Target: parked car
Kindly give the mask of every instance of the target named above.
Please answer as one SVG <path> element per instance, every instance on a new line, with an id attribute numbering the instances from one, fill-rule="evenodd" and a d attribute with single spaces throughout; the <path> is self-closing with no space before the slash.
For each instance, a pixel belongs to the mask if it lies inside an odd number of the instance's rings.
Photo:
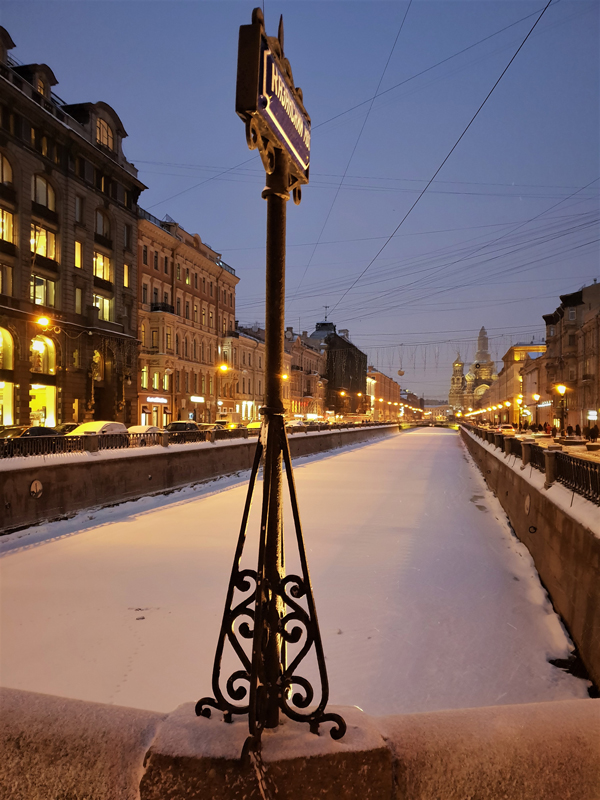
<path id="1" fill-rule="evenodd" d="M 54 428 L 39 426 L 8 426 L 0 430 L 0 438 L 6 439 L 23 438 L 50 436 L 55 436 L 59 435 L 58 431 Z"/>
<path id="2" fill-rule="evenodd" d="M 103 421 L 98 421 L 94 420 L 80 425 L 68 433 L 69 436 L 82 435 L 119 434 L 127 434 L 127 427 L 121 422 Z"/>
<path id="3" fill-rule="evenodd" d="M 193 421 L 188 420 L 186 421 L 174 421 L 170 423 L 166 426 L 165 430 L 169 432 L 176 432 L 199 431 L 200 429 L 199 424 Z"/>
<path id="4" fill-rule="evenodd" d="M 55 426 L 55 430 L 57 431 L 59 435 L 66 435 L 74 430 L 79 426 L 79 422 L 65 422 Z"/>
<path id="5" fill-rule="evenodd" d="M 263 423 L 259 420 L 255 420 L 248 423 L 246 426 L 249 431 L 256 431 L 260 429 Z"/>
<path id="6" fill-rule="evenodd" d="M 149 433 L 162 433 L 164 430 L 156 426 L 150 425 L 136 425 L 128 427 L 128 433 L 134 434 Z"/>
<path id="7" fill-rule="evenodd" d="M 234 422 L 230 422 L 226 424 L 226 429 L 231 430 L 239 429 L 247 427 L 242 424 L 243 423 Z"/>

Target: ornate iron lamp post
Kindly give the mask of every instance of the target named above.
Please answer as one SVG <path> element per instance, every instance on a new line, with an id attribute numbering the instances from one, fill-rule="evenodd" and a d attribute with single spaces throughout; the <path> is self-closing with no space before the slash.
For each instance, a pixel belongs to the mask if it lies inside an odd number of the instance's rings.
<path id="1" fill-rule="evenodd" d="M 297 205 L 301 201 L 300 185 L 307 183 L 310 148 L 310 118 L 304 108 L 301 90 L 294 86 L 291 69 L 283 51 L 283 24 L 281 19 L 277 38 L 266 36 L 262 11 L 255 8 L 250 25 L 240 27 L 236 110 L 245 122 L 249 149 L 258 149 L 266 174 L 266 187 L 261 195 L 267 202 L 266 302 L 266 402 L 261 411 L 263 422 L 253 464 L 213 667 L 212 682 L 213 697 L 203 697 L 196 705 L 196 714 L 210 717 L 212 707 L 221 710 L 227 723 L 237 714 L 249 715 L 249 734 L 243 752 L 258 750 L 263 729 L 277 727 L 281 711 L 293 720 L 308 722 L 312 732 L 317 734 L 321 722 L 334 723 L 330 733 L 335 740 L 343 736 L 347 726 L 340 715 L 325 712 L 329 694 L 326 667 L 309 574 L 284 419 L 282 383 L 288 377 L 283 370 L 286 207 L 291 192 Z M 240 568 L 254 488 L 263 455 L 263 490 L 257 570 Z M 284 566 L 283 507 L 283 463 L 290 497 L 301 575 L 286 575 Z M 315 654 L 321 687 L 317 700 L 312 685 L 298 670 L 306 655 Z M 230 647 L 240 666 L 224 682 L 220 671 L 225 648 Z M 288 647 L 295 646 L 295 655 L 288 660 Z"/>

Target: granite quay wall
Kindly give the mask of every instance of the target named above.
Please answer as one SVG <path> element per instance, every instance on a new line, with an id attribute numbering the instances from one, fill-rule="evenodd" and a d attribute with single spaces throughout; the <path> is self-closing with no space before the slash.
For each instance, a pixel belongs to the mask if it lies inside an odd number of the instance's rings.
<path id="1" fill-rule="evenodd" d="M 324 730 L 318 737 L 307 732 L 307 726 L 287 720 L 275 731 L 264 731 L 261 757 L 246 764 L 239 759 L 248 728 L 245 718 L 226 725 L 218 712 L 209 720 L 195 716 L 193 703 L 184 704 L 169 715 L 2 688 L 0 692 L 0 744 L 3 754 L 0 776 L 0 795 L 11 800 L 47 800 L 51 798 L 85 798 L 89 800 L 165 800 L 169 798 L 224 800 L 422 800 L 456 800 L 460 798 L 527 800 L 598 800 L 600 796 L 600 700 L 578 700 L 457 710 L 373 718 L 354 708 L 338 708 L 348 723 L 347 735 L 335 743 Z"/>
<path id="2" fill-rule="evenodd" d="M 0 532 L 6 532 L 42 522 L 66 517 L 85 509 L 109 505 L 217 478 L 251 468 L 256 448 L 256 439 L 236 439 L 232 441 L 223 441 L 118 450 L 54 455 L 12 459 L 0 462 L 0 486 L 3 504 Z M 292 458 L 334 450 L 349 444 L 372 442 L 399 433 L 398 424 L 313 433 L 296 433 L 288 437 Z"/>
<path id="3" fill-rule="evenodd" d="M 562 618 L 593 681 L 600 686 L 600 538 L 588 527 L 569 513 L 568 504 L 566 509 L 553 500 L 553 493 L 568 491 L 557 483 L 544 488 L 544 477 L 540 472 L 537 485 L 524 476 L 532 472 L 531 466 L 513 466 L 510 453 L 504 451 L 503 442 L 498 446 L 483 442 L 461 428 L 462 439 L 489 487 L 496 495 L 508 517 L 517 537 L 525 544 L 531 554 L 538 572 L 556 610 Z M 589 505 L 589 519 L 600 520 L 600 510 L 589 501 L 581 498 L 580 503 Z"/>

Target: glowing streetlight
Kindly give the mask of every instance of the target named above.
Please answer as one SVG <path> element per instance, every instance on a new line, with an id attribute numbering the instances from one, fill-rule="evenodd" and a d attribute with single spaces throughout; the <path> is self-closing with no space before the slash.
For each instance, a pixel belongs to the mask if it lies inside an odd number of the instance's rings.
<path id="1" fill-rule="evenodd" d="M 47 317 L 41 316 L 43 317 L 39 317 L 36 321 L 37 324 L 44 328 L 46 328 L 50 325 L 50 321 Z"/>

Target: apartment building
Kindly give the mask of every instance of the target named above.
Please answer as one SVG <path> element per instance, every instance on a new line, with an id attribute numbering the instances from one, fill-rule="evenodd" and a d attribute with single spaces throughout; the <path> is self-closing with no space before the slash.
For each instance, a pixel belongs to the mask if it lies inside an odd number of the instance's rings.
<path id="1" fill-rule="evenodd" d="M 401 397 L 401 387 L 397 382 L 372 366 L 369 366 L 367 370 L 367 382 L 369 389 L 369 395 L 370 415 L 374 421 L 397 421 L 399 416 Z"/>
<path id="2" fill-rule="evenodd" d="M 230 339 L 235 330 L 235 292 L 238 279 L 233 268 L 223 262 L 219 253 L 203 242 L 198 234 L 190 234 L 170 218 L 162 221 L 140 208 L 139 212 L 137 253 L 139 266 L 138 290 L 140 355 L 139 359 L 138 418 L 142 424 L 153 424 L 162 427 L 174 420 L 187 419 L 210 422 L 235 411 L 235 384 Z"/>
<path id="3" fill-rule="evenodd" d="M 144 185 L 138 180 L 136 169 L 124 156 L 122 144 L 127 134 L 117 112 L 104 102 L 68 104 L 53 92 L 58 80 L 46 64 L 22 64 L 9 53 L 15 46 L 8 32 L 0 27 L 0 424 L 30 424 L 50 426 L 71 420 L 110 419 L 134 422 L 137 373 L 137 310 L 136 203 Z"/>
<path id="4" fill-rule="evenodd" d="M 310 342 L 307 331 L 295 334 L 292 327 L 288 327 L 285 333 L 286 343 L 290 350 L 291 358 L 290 388 L 291 412 L 294 417 L 308 419 L 319 419 L 325 416 L 325 407 L 327 380 L 325 376 L 327 363 L 326 355 L 321 350 L 318 342 Z"/>

